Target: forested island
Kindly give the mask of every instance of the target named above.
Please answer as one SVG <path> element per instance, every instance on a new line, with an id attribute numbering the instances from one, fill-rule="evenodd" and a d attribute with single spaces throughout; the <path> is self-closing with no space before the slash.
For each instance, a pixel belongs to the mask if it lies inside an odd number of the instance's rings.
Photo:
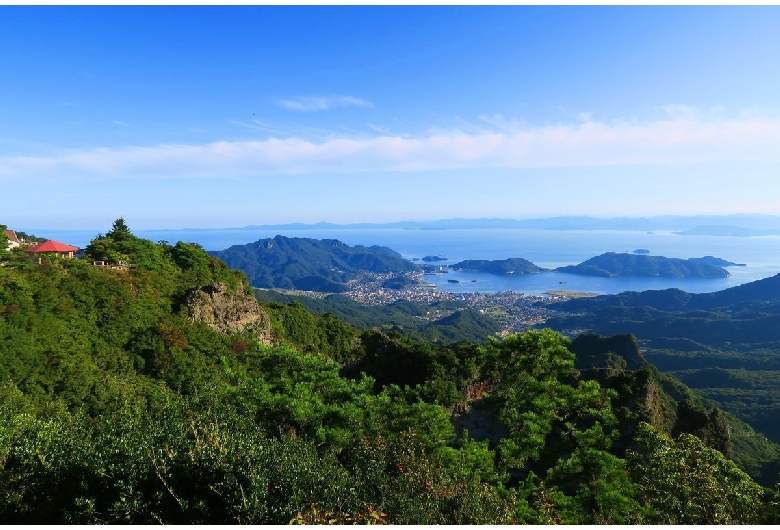
<path id="1" fill-rule="evenodd" d="M 247 276 L 191 242 L 154 242 L 137 238 L 120 218 L 105 235 L 96 235 L 80 259 L 48 255 L 34 260 L 20 248 L 9 252 L 0 235 L 0 519 L 7 524 L 285 524 L 289 523 L 388 524 L 633 524 L 775 524 L 779 495 L 772 480 L 758 483 L 732 460 L 739 451 L 729 433 L 751 429 L 646 361 L 633 334 L 582 334 L 572 339 L 546 328 L 475 343 L 431 344 L 394 331 L 357 328 L 329 314 L 315 315 L 297 303 L 257 302 Z"/>
<path id="2" fill-rule="evenodd" d="M 556 271 L 574 274 L 607 277 L 622 276 L 645 277 L 687 278 L 720 278 L 729 277 L 729 272 L 722 267 L 736 264 L 711 257 L 685 259 L 637 254 L 608 252 L 592 258 L 577 265 L 558 267 Z"/>
<path id="3" fill-rule="evenodd" d="M 544 271 L 545 269 L 541 268 L 529 261 L 522 258 L 510 258 L 503 260 L 467 260 L 451 265 L 450 268 L 455 270 L 478 271 L 496 274 L 530 274 Z"/>

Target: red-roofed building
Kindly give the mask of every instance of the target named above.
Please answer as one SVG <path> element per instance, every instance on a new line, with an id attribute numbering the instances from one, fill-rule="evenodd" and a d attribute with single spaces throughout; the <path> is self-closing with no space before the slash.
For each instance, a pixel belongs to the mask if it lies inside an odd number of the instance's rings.
<path id="1" fill-rule="evenodd" d="M 38 262 L 40 263 L 40 255 L 56 255 L 68 258 L 73 258 L 75 252 L 79 250 L 79 248 L 52 240 L 48 240 L 43 243 L 25 249 L 24 252 L 31 253 L 39 256 Z"/>
<path id="2" fill-rule="evenodd" d="M 19 246 L 20 246 L 20 242 L 14 230 L 4 230 L 5 235 L 8 237 L 9 241 L 7 249 L 10 250 Z"/>

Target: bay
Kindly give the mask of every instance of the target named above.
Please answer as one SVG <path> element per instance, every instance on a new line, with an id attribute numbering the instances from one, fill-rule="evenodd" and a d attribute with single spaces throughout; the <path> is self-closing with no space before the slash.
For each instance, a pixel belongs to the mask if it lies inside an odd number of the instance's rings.
<path id="1" fill-rule="evenodd" d="M 425 276 L 425 280 L 446 291 L 491 293 L 510 290 L 530 294 L 542 294 L 551 290 L 567 290 L 606 294 L 654 289 L 678 288 L 692 293 L 713 292 L 771 276 L 780 272 L 780 236 L 729 237 L 677 235 L 670 231 L 643 232 L 618 230 L 461 229 L 435 230 L 385 229 L 309 229 L 281 230 L 229 228 L 221 229 L 142 230 L 134 232 L 137 236 L 156 241 L 164 240 L 173 243 L 179 240 L 201 244 L 206 250 L 222 250 L 233 245 L 242 245 L 277 235 L 321 239 L 337 239 L 349 245 L 380 245 L 392 248 L 408 259 L 418 259 L 430 255 L 439 255 L 447 259 L 436 264 L 453 264 L 466 259 L 483 259 L 492 260 L 521 257 L 548 269 L 568 265 L 574 265 L 605 252 L 632 252 L 637 249 L 648 249 L 652 255 L 686 259 L 709 255 L 747 265 L 743 267 L 729 267 L 730 277 L 714 279 L 624 278 L 602 278 L 552 272 L 524 275 L 497 275 L 475 272 L 452 272 Z M 38 235 L 85 247 L 97 233 L 88 231 L 47 230 Z"/>

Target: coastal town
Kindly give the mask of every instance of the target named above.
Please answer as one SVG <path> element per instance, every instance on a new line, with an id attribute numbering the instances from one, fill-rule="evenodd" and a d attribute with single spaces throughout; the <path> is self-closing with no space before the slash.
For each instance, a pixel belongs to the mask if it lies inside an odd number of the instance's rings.
<path id="1" fill-rule="evenodd" d="M 418 271 L 405 274 L 411 284 L 399 289 L 385 287 L 384 284 L 398 275 L 365 272 L 358 278 L 348 282 L 349 291 L 342 293 L 354 301 L 367 305 L 383 305 L 402 300 L 429 305 L 431 310 L 425 315 L 417 317 L 426 322 L 432 322 L 445 317 L 462 308 L 471 309 L 491 317 L 503 326 L 500 336 L 527 330 L 560 313 L 547 307 L 549 303 L 567 300 L 575 293 L 552 292 L 544 295 L 532 295 L 511 291 L 492 293 L 461 293 L 439 290 L 435 285 L 425 281 L 425 273 Z M 319 298 L 324 298 L 329 293 L 318 293 L 306 291 L 296 291 L 295 294 Z"/>

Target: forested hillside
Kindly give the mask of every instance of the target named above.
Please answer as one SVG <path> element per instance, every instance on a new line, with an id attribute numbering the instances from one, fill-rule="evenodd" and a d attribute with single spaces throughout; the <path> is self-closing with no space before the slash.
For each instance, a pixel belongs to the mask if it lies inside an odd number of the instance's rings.
<path id="1" fill-rule="evenodd" d="M 342 292 L 347 290 L 345 283 L 362 271 L 381 273 L 401 273 L 415 270 L 415 266 L 396 252 L 386 247 L 377 246 L 367 247 L 359 245 L 352 247 L 337 240 L 321 240 L 278 236 L 245 245 L 236 245 L 222 251 L 210 252 L 231 267 L 245 271 L 253 287 L 295 289 L 328 292 Z"/>
<path id="2" fill-rule="evenodd" d="M 631 333 L 640 338 L 648 360 L 661 370 L 677 378 L 722 409 L 735 415 L 774 442 L 780 444 L 780 427 L 776 420 L 780 399 L 780 326 L 780 275 L 712 293 L 692 294 L 675 289 L 628 293 L 577 300 L 551 305 L 569 315 L 549 319 L 545 325 L 569 334 L 588 330 L 602 334 Z M 759 445 L 767 446 L 763 436 L 743 435 L 743 429 L 736 429 L 733 439 L 754 450 Z M 775 479 L 780 466 L 776 462 L 763 464 L 765 478 Z"/>
<path id="3" fill-rule="evenodd" d="M 730 460 L 729 421 L 719 409 L 709 409 L 680 383 L 666 381 L 644 360 L 632 336 L 566 338 L 548 329 L 489 340 L 483 345 L 464 342 L 447 346 L 418 341 L 398 332 L 354 327 L 330 315 L 314 315 L 298 304 L 257 304 L 246 277 L 191 243 L 153 243 L 134 236 L 121 219 L 91 242 L 84 259 L 43 258 L 40 265 L 18 250 L 0 255 L 0 520 L 7 524 L 174 523 L 184 524 L 389 523 L 403 524 L 600 523 L 775 523 L 777 490 L 764 490 Z M 129 267 L 96 267 L 92 261 L 129 262 Z"/>
<path id="4" fill-rule="evenodd" d="M 463 341 L 483 343 L 502 328 L 496 320 L 477 311 L 463 307 L 464 303 L 454 302 L 443 302 L 430 305 L 401 300 L 389 304 L 370 306 L 357 302 L 342 294 L 331 294 L 322 299 L 284 294 L 274 290 L 256 289 L 256 297 L 263 302 L 288 304 L 294 302 L 317 314 L 331 314 L 337 316 L 340 320 L 361 328 L 377 328 L 387 331 L 397 331 L 418 340 L 442 344 L 450 344 Z M 437 318 L 429 318 L 428 314 L 433 311 L 444 311 L 451 314 Z"/>

